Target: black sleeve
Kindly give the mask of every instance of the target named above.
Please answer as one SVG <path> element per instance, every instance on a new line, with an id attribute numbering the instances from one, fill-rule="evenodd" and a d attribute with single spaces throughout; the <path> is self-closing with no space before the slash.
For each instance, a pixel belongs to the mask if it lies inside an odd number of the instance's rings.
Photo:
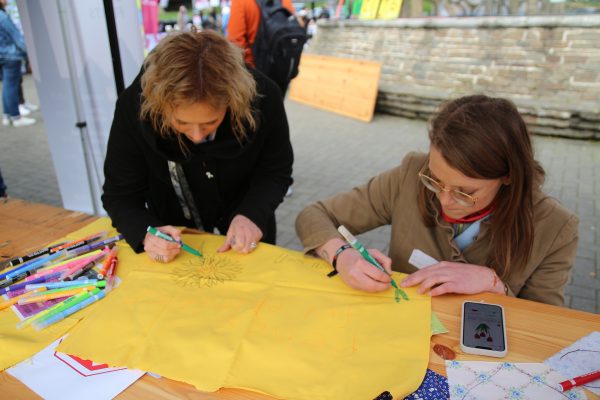
<path id="1" fill-rule="evenodd" d="M 113 121 L 109 137 L 104 167 L 105 179 L 102 198 L 103 206 L 112 220 L 113 225 L 125 238 L 134 251 L 138 253 L 143 251 L 143 242 L 148 225 L 159 226 L 164 225 L 146 209 L 146 200 L 149 189 L 148 182 L 148 162 L 143 150 L 145 145 L 142 140 L 138 118 L 138 114 L 132 94 L 125 92 L 117 102 Z"/>
<path id="2" fill-rule="evenodd" d="M 253 221 L 266 236 L 269 221 L 272 217 L 275 210 L 282 201 L 289 186 L 293 183 L 292 174 L 293 152 L 290 140 L 288 123 L 280 90 L 273 82 L 261 76 L 256 76 L 257 84 L 262 97 L 260 103 L 259 113 L 260 123 L 258 136 L 265 135 L 264 143 L 260 151 L 258 164 L 252 174 L 250 187 L 243 200 L 235 211 L 234 215 L 241 214 Z"/>

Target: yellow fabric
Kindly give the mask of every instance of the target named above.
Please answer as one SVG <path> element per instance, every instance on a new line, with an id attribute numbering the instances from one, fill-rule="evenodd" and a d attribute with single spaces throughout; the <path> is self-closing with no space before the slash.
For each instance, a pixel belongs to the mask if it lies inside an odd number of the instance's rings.
<path id="1" fill-rule="evenodd" d="M 28 327 L 21 330 L 16 330 L 16 325 L 20 321 L 12 309 L 6 309 L 0 312 L 0 371 L 5 369 L 32 356 L 63 335 L 83 317 L 91 312 L 94 312 L 97 305 L 93 304 L 70 317 L 39 332 L 32 327 Z M 111 228 L 110 220 L 104 219 L 95 222 L 79 230 L 68 235 L 60 241 L 68 240 L 75 240 L 84 236 L 105 230 L 109 231 L 109 236 L 113 236 L 117 234 L 115 230 Z M 120 249 L 126 249 L 131 252 L 130 248 L 123 240 L 118 243 Z M 127 268 L 119 266 L 118 276 L 121 276 Z"/>
<path id="2" fill-rule="evenodd" d="M 410 301 L 395 302 L 393 289 L 377 294 L 364 293 L 348 288 L 338 277 L 326 278 L 330 268 L 324 261 L 306 257 L 297 252 L 263 244 L 248 256 L 229 252 L 217 255 L 216 250 L 223 242 L 223 236 L 205 235 L 183 235 L 184 242 L 203 252 L 205 258 L 198 258 L 183 251 L 173 262 L 164 265 L 150 261 L 145 254 L 136 255 L 129 249 L 119 252 L 120 270 L 127 273 L 123 283 L 98 304 L 93 313 L 78 324 L 58 350 L 99 362 L 149 371 L 192 384 L 202 391 L 215 391 L 222 387 L 237 387 L 263 392 L 285 399 L 371 399 L 387 389 L 396 397 L 413 392 L 422 381 L 428 363 L 431 313 L 430 297 L 418 295 L 414 289 L 407 289 Z M 395 273 L 395 280 L 400 281 L 403 275 Z"/>
<path id="3" fill-rule="evenodd" d="M 59 350 L 100 362 L 150 371 L 195 385 L 200 390 L 213 391 L 223 387 L 238 387 L 267 393 L 284 399 L 369 399 L 388 389 L 395 397 L 410 393 L 420 385 L 428 362 L 430 329 L 430 299 L 408 288 L 409 302 L 395 303 L 393 289 L 377 294 L 367 294 L 349 289 L 337 278 L 327 278 L 330 267 L 320 260 L 304 257 L 301 253 L 263 244 L 251 255 L 215 254 L 224 238 L 212 235 L 184 235 L 184 241 L 206 254 L 202 260 L 184 252 L 173 262 L 165 265 L 154 263 L 144 254 L 136 255 L 124 242 L 120 242 L 118 276 L 125 281 L 103 300 L 40 332 L 30 327 L 16 331 L 18 319 L 12 311 L 0 311 L 0 369 L 5 369 L 31 356 L 68 331 L 70 335 Z M 107 218 L 67 235 L 65 239 L 75 239 L 104 229 L 115 235 Z"/>

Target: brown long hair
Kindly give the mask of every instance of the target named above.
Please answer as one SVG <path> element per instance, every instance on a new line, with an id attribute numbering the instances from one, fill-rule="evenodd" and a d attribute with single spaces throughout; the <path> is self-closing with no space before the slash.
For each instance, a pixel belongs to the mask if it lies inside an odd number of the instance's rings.
<path id="1" fill-rule="evenodd" d="M 443 104 L 439 112 L 429 123 L 429 137 L 432 145 L 438 149 L 448 164 L 468 177 L 480 179 L 496 179 L 508 177 L 509 185 L 502 185 L 496 197 L 496 207 L 491 219 L 490 236 L 491 247 L 487 262 L 500 271 L 502 277 L 506 277 L 512 268 L 524 267 L 531 255 L 534 234 L 533 221 L 533 192 L 543 184 L 545 172 L 540 164 L 535 160 L 529 134 L 524 121 L 514 104 L 506 99 L 489 97 L 484 95 L 474 95 L 459 98 Z M 426 226 L 435 226 L 435 212 L 441 205 L 434 194 L 421 185 L 419 192 L 419 207 Z"/>
<path id="2" fill-rule="evenodd" d="M 256 121 L 252 111 L 252 101 L 257 94 L 256 83 L 244 64 L 242 50 L 229 42 L 220 34 L 210 31 L 174 32 L 165 37 L 149 55 L 144 63 L 144 72 L 141 79 L 142 95 L 141 118 L 150 120 L 154 128 L 163 136 L 173 134 L 167 114 L 175 107 L 205 101 L 215 108 L 227 107 L 230 111 L 231 123 L 234 133 L 240 142 L 245 136 L 247 127 L 253 131 L 256 127 Z"/>

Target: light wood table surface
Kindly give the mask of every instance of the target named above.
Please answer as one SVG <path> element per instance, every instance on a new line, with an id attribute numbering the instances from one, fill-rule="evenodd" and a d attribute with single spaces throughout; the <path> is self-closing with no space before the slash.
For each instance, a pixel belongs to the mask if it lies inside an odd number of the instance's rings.
<path id="1" fill-rule="evenodd" d="M 600 331 L 600 315 L 547 305 L 534 302 L 486 293 L 472 296 L 446 295 L 432 299 L 432 308 L 450 333 L 432 336 L 431 349 L 436 344 L 442 344 L 454 350 L 458 360 L 474 360 L 497 361 L 490 358 L 462 354 L 459 345 L 461 303 L 466 300 L 496 303 L 504 306 L 507 320 L 508 354 L 503 360 L 517 362 L 540 362 L 582 337 L 594 331 Z M 83 213 L 69 211 L 59 208 L 12 199 L 0 201 L 0 261 L 12 257 L 25 254 L 93 222 L 96 218 Z M 156 379 L 146 375 L 116 397 L 121 400 L 186 399 L 235 399 L 246 400 L 273 399 L 269 396 L 238 389 L 223 389 L 214 393 L 200 392 L 190 385 L 164 378 Z M 14 400 L 39 398 L 36 394 L 5 372 L 0 374 L 0 397 Z M 429 368 L 446 376 L 444 361 L 431 350 Z M 591 392 L 586 391 L 589 399 L 600 399 Z"/>

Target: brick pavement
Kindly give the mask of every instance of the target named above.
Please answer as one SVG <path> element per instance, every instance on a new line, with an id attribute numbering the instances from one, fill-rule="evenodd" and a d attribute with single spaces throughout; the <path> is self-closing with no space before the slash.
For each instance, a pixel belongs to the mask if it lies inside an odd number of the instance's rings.
<path id="1" fill-rule="evenodd" d="M 302 105 L 288 100 L 286 104 L 295 154 L 293 195 L 285 200 L 277 211 L 278 225 L 278 245 L 294 249 L 301 249 L 294 230 L 294 220 L 299 211 L 307 204 L 362 183 L 375 174 L 398 164 L 406 153 L 413 150 L 427 150 L 426 123 L 385 115 L 378 115 L 368 124 Z M 547 171 L 546 190 L 556 197 L 580 216 L 580 241 L 574 270 L 566 291 L 568 307 L 596 313 L 600 312 L 600 143 L 556 138 L 535 137 L 534 141 L 538 158 Z M 0 167 L 7 182 L 9 195 L 32 201 L 61 206 L 59 190 L 42 121 L 33 126 L 19 129 L 0 127 Z M 388 251 L 389 228 L 384 227 L 359 236 L 365 245 Z M 31 77 L 25 77 L 26 100 L 36 102 L 37 98 Z M 36 112 L 33 116 L 41 119 L 41 112 Z"/>

